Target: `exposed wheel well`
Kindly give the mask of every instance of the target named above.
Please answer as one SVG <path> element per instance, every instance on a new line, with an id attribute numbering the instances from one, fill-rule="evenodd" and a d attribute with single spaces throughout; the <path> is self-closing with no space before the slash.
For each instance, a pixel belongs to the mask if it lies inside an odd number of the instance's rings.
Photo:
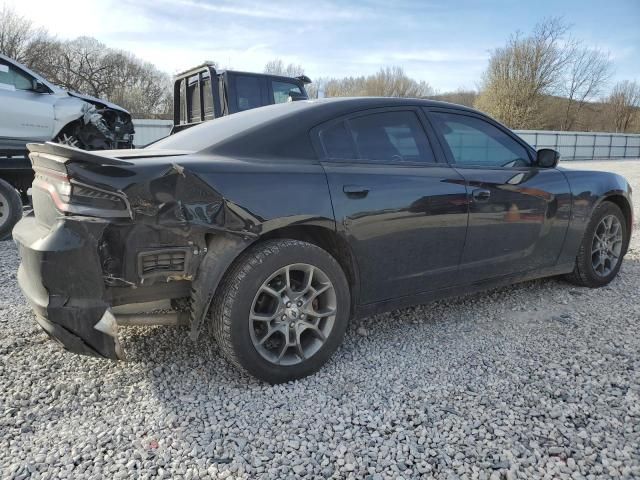
<path id="1" fill-rule="evenodd" d="M 353 313 L 356 306 L 359 293 L 359 278 L 357 264 L 355 257 L 346 241 L 333 231 L 323 227 L 313 226 L 290 226 L 271 231 L 259 238 L 258 242 L 270 239 L 290 239 L 304 241 L 315 245 L 325 250 L 335 258 L 342 268 L 347 278 L 351 292 L 352 310 Z"/>
<path id="2" fill-rule="evenodd" d="M 54 140 L 64 133 L 71 133 L 75 131 L 75 129 L 82 126 L 81 118 L 79 118 L 72 121 L 71 121 L 62 127 L 58 132 L 54 134 L 53 139 Z"/>

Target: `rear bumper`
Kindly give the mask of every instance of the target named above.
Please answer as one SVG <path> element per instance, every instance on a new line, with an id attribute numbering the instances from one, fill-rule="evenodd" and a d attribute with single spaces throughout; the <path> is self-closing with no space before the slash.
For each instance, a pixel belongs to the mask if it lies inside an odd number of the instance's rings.
<path id="1" fill-rule="evenodd" d="M 22 219 L 14 228 L 13 236 L 18 246 L 21 262 L 18 272 L 18 283 L 34 311 L 38 324 L 53 338 L 71 352 L 112 359 L 122 359 L 123 355 L 118 339 L 116 322 L 106 298 L 102 269 L 98 255 L 99 242 L 107 223 L 98 219 L 78 221 L 69 216 L 59 220 L 51 227 L 41 226 L 31 214 Z"/>

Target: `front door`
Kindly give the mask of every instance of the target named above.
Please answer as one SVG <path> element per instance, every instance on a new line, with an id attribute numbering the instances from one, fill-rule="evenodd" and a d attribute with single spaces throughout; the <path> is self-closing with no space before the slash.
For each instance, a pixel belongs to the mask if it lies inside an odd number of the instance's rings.
<path id="1" fill-rule="evenodd" d="M 31 76 L 9 63 L 0 60 L 0 102 L 2 106 L 2 115 L 0 115 L 0 137 L 24 141 L 50 141 L 53 134 L 54 117 L 53 100 L 50 94 L 32 92 L 33 85 Z"/>
<path id="2" fill-rule="evenodd" d="M 465 247 L 460 267 L 460 282 L 467 283 L 500 276 L 525 272 L 555 265 L 561 250 L 568 225 L 571 206 L 568 181 L 558 169 L 538 168 L 534 160 L 535 152 L 508 130 L 482 116 L 455 110 L 431 109 L 429 115 L 451 164 L 465 179 L 469 195 L 469 225 Z"/>
<path id="3" fill-rule="evenodd" d="M 356 257 L 360 278 L 360 301 L 364 304 L 396 298 L 449 286 L 454 283 L 463 248 L 467 222 L 466 190 L 462 176 L 445 163 L 437 162 L 423 124 L 425 118 L 417 108 L 388 108 L 362 112 L 320 127 L 317 138 L 324 152 L 323 166 L 327 175 L 338 230 L 348 241 Z"/>

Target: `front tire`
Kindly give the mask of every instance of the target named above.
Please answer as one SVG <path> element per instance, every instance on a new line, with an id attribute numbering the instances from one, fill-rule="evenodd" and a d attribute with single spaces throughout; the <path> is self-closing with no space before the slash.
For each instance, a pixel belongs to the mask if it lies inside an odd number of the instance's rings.
<path id="1" fill-rule="evenodd" d="M 578 285 L 593 288 L 605 286 L 613 280 L 618 273 L 622 263 L 623 256 L 626 251 L 629 239 L 626 220 L 620 208 L 613 203 L 605 201 L 595 209 L 585 232 L 576 260 L 573 272 L 567 276 L 568 281 Z"/>
<path id="2" fill-rule="evenodd" d="M 213 332 L 222 354 L 229 362 L 262 380 L 274 384 L 305 377 L 320 369 L 342 342 L 350 316 L 350 298 L 348 282 L 338 262 L 326 251 L 315 245 L 300 241 L 284 239 L 266 241 L 251 248 L 237 259 L 226 274 L 211 309 Z"/>
<path id="3" fill-rule="evenodd" d="M 23 206 L 20 195 L 12 185 L 1 179 L 0 180 L 0 241 L 10 238 L 12 230 L 16 223 L 22 218 Z"/>

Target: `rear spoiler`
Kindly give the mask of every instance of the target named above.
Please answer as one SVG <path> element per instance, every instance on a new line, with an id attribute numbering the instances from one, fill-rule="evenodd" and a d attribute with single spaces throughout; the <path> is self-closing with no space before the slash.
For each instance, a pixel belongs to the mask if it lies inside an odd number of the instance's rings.
<path id="1" fill-rule="evenodd" d="M 30 143 L 26 145 L 30 153 L 36 155 L 45 154 L 51 158 L 51 156 L 58 157 L 57 160 L 63 163 L 75 162 L 88 163 L 98 165 L 117 165 L 115 166 L 133 165 L 133 163 L 116 158 L 112 158 L 87 151 L 66 145 L 59 144 L 51 142 L 47 142 L 43 144 L 39 143 Z"/>
<path id="2" fill-rule="evenodd" d="M 43 144 L 39 143 L 30 143 L 26 145 L 28 149 L 33 163 L 34 156 L 46 156 L 47 158 L 64 164 L 73 162 L 105 166 L 131 166 L 136 164 L 126 160 L 133 159 L 153 158 L 186 155 L 194 152 L 193 151 L 154 149 L 150 148 L 140 149 L 107 150 L 97 151 L 87 151 L 66 145 L 49 142 Z"/>

